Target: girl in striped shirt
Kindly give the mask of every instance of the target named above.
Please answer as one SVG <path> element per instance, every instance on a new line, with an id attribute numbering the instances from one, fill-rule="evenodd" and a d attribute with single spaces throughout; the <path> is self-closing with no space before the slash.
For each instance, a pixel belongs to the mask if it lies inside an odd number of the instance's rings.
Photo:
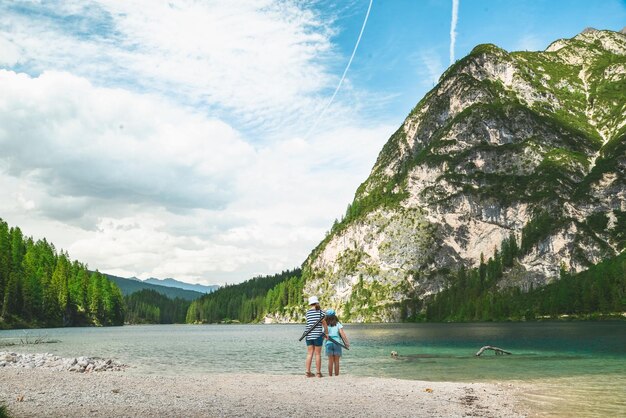
<path id="1" fill-rule="evenodd" d="M 306 313 L 306 320 L 307 332 L 311 327 L 315 326 L 307 336 L 306 338 L 307 352 L 306 362 L 305 364 L 307 377 L 312 377 L 314 376 L 311 372 L 311 365 L 314 353 L 317 372 L 315 376 L 322 377 L 321 370 L 321 350 L 323 343 L 324 336 L 328 334 L 328 330 L 325 319 L 325 313 L 321 310 L 318 298 L 315 295 L 308 298 L 309 305 L 309 309 Z M 321 322 L 317 322 L 321 319 Z"/>

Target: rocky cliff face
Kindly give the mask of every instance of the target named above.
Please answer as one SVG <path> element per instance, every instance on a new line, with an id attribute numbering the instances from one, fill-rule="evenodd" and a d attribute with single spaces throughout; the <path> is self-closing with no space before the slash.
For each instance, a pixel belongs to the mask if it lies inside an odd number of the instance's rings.
<path id="1" fill-rule="evenodd" d="M 420 298 L 441 291 L 447 271 L 478 265 L 481 255 L 488 258 L 509 235 L 525 241 L 524 251 L 514 268 L 507 272 L 501 286 L 527 287 L 531 282 L 540 285 L 556 279 L 561 266 L 576 272 L 624 250 L 626 243 L 626 36 L 620 32 L 587 30 L 573 38 L 558 40 L 542 52 L 507 52 L 493 45 L 480 45 L 442 74 L 439 84 L 422 99 L 383 148 L 368 179 L 360 187 L 343 220 L 334 226 L 327 238 L 310 254 L 303 267 L 306 294 L 320 294 L 324 303 L 338 309 L 340 315 L 355 321 L 401 320 L 398 303 L 410 296 Z M 522 237 L 522 230 L 534 224 L 538 227 L 532 237 Z"/>

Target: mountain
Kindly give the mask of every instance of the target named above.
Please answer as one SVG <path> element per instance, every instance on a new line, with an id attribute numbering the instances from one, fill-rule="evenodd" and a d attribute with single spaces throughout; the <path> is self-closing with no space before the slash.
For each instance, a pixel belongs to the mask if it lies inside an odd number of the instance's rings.
<path id="1" fill-rule="evenodd" d="M 155 284 L 156 285 L 184 289 L 198 292 L 203 293 L 212 293 L 220 287 L 217 285 L 209 285 L 191 284 L 179 281 L 171 278 L 161 279 L 154 278 L 150 278 L 146 280 L 145 279 L 145 283 Z"/>
<path id="2" fill-rule="evenodd" d="M 424 96 L 384 146 L 367 180 L 361 184 L 345 214 L 303 264 L 304 293 L 320 295 L 325 306 L 334 306 L 342 317 L 357 321 L 391 321 L 415 314 L 402 308 L 407 300 L 427 301 L 450 285 L 450 276 L 465 269 L 483 268 L 490 256 L 497 260 L 506 249 L 509 260 L 495 285 L 497 289 L 517 288 L 525 292 L 558 280 L 562 272 L 577 273 L 592 265 L 618 256 L 626 247 L 626 36 L 619 32 L 589 29 L 573 38 L 557 40 L 542 52 L 508 52 L 492 44 L 479 45 L 443 73 L 436 87 Z"/>
<path id="3" fill-rule="evenodd" d="M 214 323 L 235 321 L 244 322 L 272 322 L 276 320 L 283 322 L 297 318 L 303 310 L 303 285 L 300 268 L 286 271 L 269 276 L 259 276 L 238 284 L 224 286 L 212 293 L 204 295 L 191 303 L 186 316 L 186 323 Z"/>
<path id="4" fill-rule="evenodd" d="M 125 312 L 125 319 L 127 323 L 134 324 L 162 324 L 185 323 L 187 312 L 192 301 L 179 298 L 172 299 L 151 289 L 143 289 L 143 290 L 124 296 Z"/>
<path id="5" fill-rule="evenodd" d="M 198 292 L 190 290 L 176 288 L 147 283 L 136 278 L 124 278 L 107 274 L 104 274 L 107 278 L 116 284 L 120 289 L 123 295 L 126 296 L 146 289 L 155 291 L 171 299 L 180 298 L 191 301 L 203 296 L 205 293 Z"/>

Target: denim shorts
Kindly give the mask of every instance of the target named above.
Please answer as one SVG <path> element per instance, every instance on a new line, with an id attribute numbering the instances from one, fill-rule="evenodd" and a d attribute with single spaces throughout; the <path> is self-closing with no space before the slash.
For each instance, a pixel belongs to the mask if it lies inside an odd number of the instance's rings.
<path id="1" fill-rule="evenodd" d="M 342 347 L 339 345 L 332 342 L 327 342 L 326 345 L 326 355 L 329 356 L 336 356 L 341 357 L 342 355 Z"/>
<path id="2" fill-rule="evenodd" d="M 306 345 L 309 346 L 314 345 L 312 346 L 321 347 L 323 344 L 323 339 L 324 341 L 323 335 L 321 335 L 317 338 L 313 339 L 306 339 Z"/>

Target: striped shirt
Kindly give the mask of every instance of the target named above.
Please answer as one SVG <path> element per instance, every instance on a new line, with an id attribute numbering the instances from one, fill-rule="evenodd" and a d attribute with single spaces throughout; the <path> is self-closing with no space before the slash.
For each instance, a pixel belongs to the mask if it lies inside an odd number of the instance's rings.
<path id="1" fill-rule="evenodd" d="M 310 309 L 306 313 L 306 329 L 307 331 L 317 323 L 321 317 L 325 316 L 325 312 L 321 310 Z M 323 335 L 323 328 L 320 321 L 317 326 L 307 335 L 306 340 L 313 340 L 318 338 Z"/>

